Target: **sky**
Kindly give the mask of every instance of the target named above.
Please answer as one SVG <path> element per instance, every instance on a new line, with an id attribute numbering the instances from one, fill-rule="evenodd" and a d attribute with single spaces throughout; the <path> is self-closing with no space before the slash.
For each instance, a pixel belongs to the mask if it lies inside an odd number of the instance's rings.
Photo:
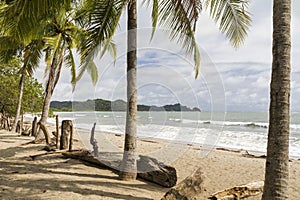
<path id="1" fill-rule="evenodd" d="M 201 64 L 199 77 L 195 80 L 195 73 L 192 58 L 186 55 L 175 41 L 170 41 L 168 37 L 168 31 L 160 28 L 156 31 L 155 37 L 150 42 L 151 30 L 151 16 L 150 9 L 139 7 L 138 14 L 138 104 L 160 105 L 180 103 L 192 107 L 198 107 L 203 111 L 226 111 L 241 111 L 266 112 L 269 108 L 269 89 L 272 60 L 272 0 L 251 0 L 249 10 L 252 15 L 252 24 L 244 44 L 237 49 L 233 48 L 223 34 L 219 32 L 218 27 L 210 17 L 207 10 L 203 10 L 197 24 L 196 37 L 201 52 Z M 64 69 L 53 95 L 52 100 L 64 101 L 69 100 L 83 100 L 99 98 L 112 100 L 121 99 L 126 100 L 126 12 L 125 12 L 114 40 L 117 45 L 117 59 L 115 64 L 109 54 L 100 59 L 99 57 L 94 60 L 98 67 L 99 77 L 97 84 L 93 85 L 89 76 L 86 73 L 78 83 L 74 92 L 70 83 L 71 79 L 69 69 Z M 299 76 L 300 70 L 299 66 L 300 44 L 300 30 L 297 26 L 300 22 L 300 1 L 292 0 L 292 41 L 291 108 L 293 112 L 300 112 L 300 81 Z M 43 83 L 44 68 L 39 68 L 35 75 Z M 78 66 L 80 57 L 76 56 Z"/>

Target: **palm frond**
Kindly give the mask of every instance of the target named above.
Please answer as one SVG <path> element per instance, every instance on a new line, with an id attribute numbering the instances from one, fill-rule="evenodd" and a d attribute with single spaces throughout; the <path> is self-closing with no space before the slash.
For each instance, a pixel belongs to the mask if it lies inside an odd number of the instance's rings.
<path id="1" fill-rule="evenodd" d="M 18 49 L 23 47 L 22 43 L 18 42 L 15 40 L 10 36 L 0 36 L 0 51 L 12 49 Z"/>
<path id="2" fill-rule="evenodd" d="M 84 67 L 86 68 L 80 68 L 80 70 L 79 74 L 76 79 L 76 82 L 80 80 L 86 71 L 90 74 L 93 84 L 96 84 L 98 80 L 98 72 L 97 67 L 93 60 L 89 60 L 91 61 Z"/>
<path id="3" fill-rule="evenodd" d="M 96 64 L 94 62 L 90 62 L 88 67 L 87 70 L 87 71 L 90 75 L 92 81 L 94 85 L 97 83 L 98 79 L 98 72 Z"/>
<path id="4" fill-rule="evenodd" d="M 74 91 L 75 88 L 76 82 L 76 66 L 74 56 L 71 48 L 70 47 L 69 45 L 67 49 L 66 47 L 65 58 L 65 66 L 69 68 L 70 68 L 71 74 L 71 83 Z"/>
<path id="5" fill-rule="evenodd" d="M 41 19 L 49 18 L 56 15 L 58 10 L 62 9 L 66 9 L 70 7 L 72 0 L 46 0 L 40 1 L 42 0 L 15 0 L 10 2 L 7 6 L 1 8 L 0 17 L 2 20 L 2 26 L 4 31 L 16 39 L 25 43 L 25 45 L 30 44 L 31 40 L 37 37 L 39 32 L 38 28 L 43 28 L 42 23 L 45 21 Z"/>
<path id="6" fill-rule="evenodd" d="M 68 40 L 68 45 L 71 45 L 72 48 L 80 48 L 81 46 L 82 41 L 84 41 L 85 37 L 85 31 L 81 28 L 75 25 L 71 24 L 69 24 L 64 30 L 65 35 L 65 39 Z M 71 44 L 70 42 L 71 40 Z"/>
<path id="7" fill-rule="evenodd" d="M 159 4 L 158 0 L 153 0 L 152 3 L 152 32 L 150 40 L 150 42 L 153 38 L 156 30 L 159 14 L 158 16 L 159 8 Z M 150 1 L 148 0 L 143 0 L 143 4 L 146 4 L 148 8 L 150 5 Z"/>
<path id="8" fill-rule="evenodd" d="M 199 15 L 202 9 L 202 5 L 200 0 L 172 0 L 168 1 L 160 0 L 158 7 L 158 20 L 160 24 L 164 26 L 171 31 L 169 35 L 171 40 L 177 39 L 177 42 L 182 45 L 188 55 L 193 55 L 194 59 L 195 71 L 195 76 L 197 78 L 200 64 L 200 55 L 198 45 L 195 38 L 194 33 L 196 27 L 196 23 Z M 155 9 L 151 12 L 157 12 Z M 154 13 L 152 16 L 156 16 Z"/>
<path id="9" fill-rule="evenodd" d="M 109 52 L 113 57 L 114 61 L 116 61 L 117 55 L 117 51 L 116 44 L 110 39 L 106 39 L 108 40 L 104 40 L 102 43 L 102 48 L 100 57 L 103 57 L 106 52 Z"/>
<path id="10" fill-rule="evenodd" d="M 54 58 L 56 58 L 61 50 L 62 44 L 61 45 L 62 39 L 62 35 L 60 32 L 58 35 L 51 37 L 44 37 L 45 42 L 46 41 L 48 48 L 48 49 L 46 53 L 46 59 L 47 67 L 51 67 L 50 66 L 52 63 Z"/>
<path id="11" fill-rule="evenodd" d="M 0 36 L 0 62 L 7 63 L 8 63 L 9 60 L 13 58 L 13 56 L 17 56 L 17 57 L 21 56 L 22 50 L 24 47 L 24 45 L 22 43 L 15 41 L 12 37 L 8 36 Z"/>
<path id="12" fill-rule="evenodd" d="M 44 47 L 44 41 L 38 40 L 34 40 L 25 48 L 23 56 L 23 64 L 24 62 L 22 69 L 24 72 L 25 70 L 28 75 L 32 76 L 34 71 L 35 71 L 39 64 L 42 56 L 42 51 Z"/>
<path id="13" fill-rule="evenodd" d="M 226 37 L 230 40 L 231 43 L 235 48 L 241 45 L 247 36 L 247 32 L 251 23 L 250 13 L 247 10 L 249 4 L 249 0 L 205 0 L 205 7 L 210 10 L 210 14 L 213 19 L 219 24 L 219 28 L 222 33 L 225 33 Z"/>
<path id="14" fill-rule="evenodd" d="M 80 9 L 77 14 L 77 19 L 80 19 L 82 25 L 84 25 L 87 31 L 87 36 L 81 45 L 83 47 L 80 49 L 81 59 L 81 63 L 80 70 L 85 72 L 85 69 L 92 69 L 89 67 L 95 57 L 96 57 L 103 46 L 102 54 L 107 50 L 115 49 L 113 45 L 106 46 L 105 41 L 110 41 L 116 30 L 122 13 L 122 11 L 128 0 L 113 0 L 115 1 L 107 0 L 100 0 L 98 1 L 85 1 Z M 113 53 L 116 51 L 111 51 L 109 52 Z M 108 47 L 112 47 L 114 48 L 106 48 Z M 113 54 L 114 58 L 116 56 Z"/>
<path id="15" fill-rule="evenodd" d="M 66 49 L 63 49 L 61 54 L 60 54 L 58 59 L 59 61 L 57 65 L 58 65 L 55 70 L 55 77 L 54 84 L 51 91 L 52 94 L 59 80 L 62 68 L 64 61 L 64 57 L 63 57 L 65 50 Z"/>

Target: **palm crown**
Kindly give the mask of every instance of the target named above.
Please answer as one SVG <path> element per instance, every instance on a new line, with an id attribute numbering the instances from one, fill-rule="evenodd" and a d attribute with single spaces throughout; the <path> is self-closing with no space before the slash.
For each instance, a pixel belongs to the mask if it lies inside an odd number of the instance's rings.
<path id="1" fill-rule="evenodd" d="M 102 47 L 104 51 L 109 50 L 115 55 L 114 46 L 111 40 L 118 26 L 119 21 L 123 11 L 129 0 L 86 0 L 81 3 L 75 0 L 47 0 L 43 1 L 35 0 L 17 0 L 7 6 L 1 6 L 0 11 L 0 18 L 2 18 L 6 28 L 6 32 L 16 39 L 23 40 L 25 44 L 30 43 L 31 39 L 39 34 L 33 28 L 41 23 L 42 19 L 46 16 L 51 16 L 59 10 L 69 11 L 75 3 L 79 8 L 77 14 L 77 18 L 81 24 L 85 27 L 89 37 L 81 44 L 81 51 L 83 67 L 80 74 L 87 68 L 92 72 L 90 60 L 94 58 Z M 187 54 L 193 55 L 196 69 L 196 76 L 198 75 L 198 71 L 200 64 L 200 56 L 198 46 L 194 34 L 196 27 L 196 23 L 199 17 L 202 7 L 209 10 L 211 16 L 219 26 L 220 31 L 224 33 L 234 47 L 238 47 L 244 40 L 251 22 L 250 15 L 246 10 L 249 4 L 249 0 L 172 0 L 168 1 L 160 0 L 143 0 L 143 4 L 152 7 L 152 18 L 153 34 L 158 24 L 162 25 L 170 30 L 169 35 L 171 40 L 176 40 L 185 50 Z"/>

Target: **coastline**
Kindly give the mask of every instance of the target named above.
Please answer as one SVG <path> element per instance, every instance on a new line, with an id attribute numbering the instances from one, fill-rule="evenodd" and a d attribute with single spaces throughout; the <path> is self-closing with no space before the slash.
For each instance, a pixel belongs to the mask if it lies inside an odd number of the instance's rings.
<path id="1" fill-rule="evenodd" d="M 226 113 L 226 118 L 224 118 L 224 113 L 215 113 L 203 112 L 199 113 L 187 112 L 178 113 L 174 112 L 138 112 L 139 119 L 138 123 L 138 136 L 149 138 L 153 137 L 156 139 L 170 141 L 175 140 L 179 140 L 184 143 L 207 147 L 211 148 L 209 144 L 216 148 L 218 147 L 236 150 L 246 150 L 255 153 L 266 154 L 267 144 L 267 134 L 268 128 L 267 113 L 230 112 Z M 62 113 L 56 113 L 63 119 L 73 119 L 76 126 L 90 130 L 93 125 L 91 122 L 97 122 L 96 130 L 104 132 L 110 132 L 118 134 L 123 134 L 125 127 L 125 117 L 124 112 L 64 112 Z M 291 116 L 294 124 L 291 124 L 290 158 L 300 158 L 300 143 L 298 142 L 300 138 L 299 129 L 300 131 L 300 115 Z"/>
<path id="2" fill-rule="evenodd" d="M 54 155 L 40 158 L 33 161 L 28 156 L 43 153 L 42 148 L 46 145 L 42 144 L 33 144 L 21 145 L 32 140 L 32 137 L 28 137 L 18 136 L 14 133 L 8 132 L 0 130 L 0 156 L 1 166 L 0 175 L 1 179 L 0 184 L 0 195 L 1 199 L 13 199 L 17 198 L 32 199 L 115 199 L 160 199 L 168 189 L 146 182 L 139 180 L 132 182 L 126 182 L 118 180 L 118 176 L 109 170 L 94 167 L 94 166 L 84 164 L 77 160 L 63 158 L 59 155 Z M 203 149 L 197 146 L 184 144 L 176 144 L 174 150 L 178 147 L 181 147 L 177 150 L 183 154 L 179 155 L 175 150 L 172 154 L 177 158 L 172 161 L 171 165 L 176 168 L 178 177 L 178 183 L 198 168 L 201 168 L 205 176 L 204 185 L 205 191 L 197 196 L 197 199 L 207 199 L 211 194 L 224 189 L 257 181 L 264 180 L 264 173 L 265 159 L 244 157 L 241 152 L 234 151 L 223 149 L 213 149 L 205 156 L 199 156 Z M 171 142 L 154 139 L 137 138 L 137 145 L 138 153 L 145 154 L 166 150 L 166 147 L 172 146 Z M 300 160 L 292 160 L 290 163 L 290 199 L 297 199 L 300 195 Z M 99 151 L 105 150 L 108 141 L 113 144 L 118 149 L 122 149 L 124 135 L 105 133 L 101 133 L 105 140 L 98 140 Z M 80 140 L 80 134 L 90 134 L 89 130 L 77 129 L 75 136 L 75 149 L 87 148 Z M 260 195 L 247 199 L 261 199 Z M 182 153 L 180 148 L 185 148 Z M 166 155 L 161 155 L 163 160 Z M 49 127 L 54 129 L 53 124 Z"/>

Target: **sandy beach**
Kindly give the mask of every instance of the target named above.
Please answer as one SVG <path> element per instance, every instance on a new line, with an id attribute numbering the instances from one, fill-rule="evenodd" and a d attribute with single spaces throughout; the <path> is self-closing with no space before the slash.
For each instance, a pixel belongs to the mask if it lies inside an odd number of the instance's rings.
<path id="1" fill-rule="evenodd" d="M 109 170 L 96 167 L 82 162 L 78 160 L 68 159 L 59 154 L 55 154 L 33 160 L 28 156 L 43 153 L 45 144 L 25 144 L 33 140 L 33 137 L 19 136 L 14 133 L 0 130 L 0 199 L 124 199 L 133 200 L 160 199 L 168 189 L 142 180 L 137 180 L 133 182 L 119 181 L 118 175 Z M 211 194 L 224 189 L 257 181 L 264 180 L 264 171 L 265 159 L 261 158 L 249 158 L 242 155 L 242 152 L 234 152 L 223 150 L 212 150 L 205 156 L 199 156 L 202 148 L 190 145 L 185 145 L 185 149 L 184 153 L 176 158 L 172 165 L 176 168 L 179 182 L 200 167 L 205 175 L 204 185 L 205 191 L 198 195 L 196 199 L 207 199 Z M 290 199 L 295 200 L 299 199 L 300 195 L 300 160 L 291 160 L 290 165 Z M 138 149 L 140 153 L 153 152 L 163 149 L 170 144 L 164 141 L 159 141 L 143 139 L 138 139 Z M 107 141 L 111 141 L 117 147 L 122 147 L 123 141 L 123 136 L 112 134 L 104 134 Z M 75 149 L 85 148 L 77 134 L 76 136 Z M 247 199 L 260 199 L 262 195 L 258 195 Z M 99 147 L 106 145 L 99 142 Z"/>

